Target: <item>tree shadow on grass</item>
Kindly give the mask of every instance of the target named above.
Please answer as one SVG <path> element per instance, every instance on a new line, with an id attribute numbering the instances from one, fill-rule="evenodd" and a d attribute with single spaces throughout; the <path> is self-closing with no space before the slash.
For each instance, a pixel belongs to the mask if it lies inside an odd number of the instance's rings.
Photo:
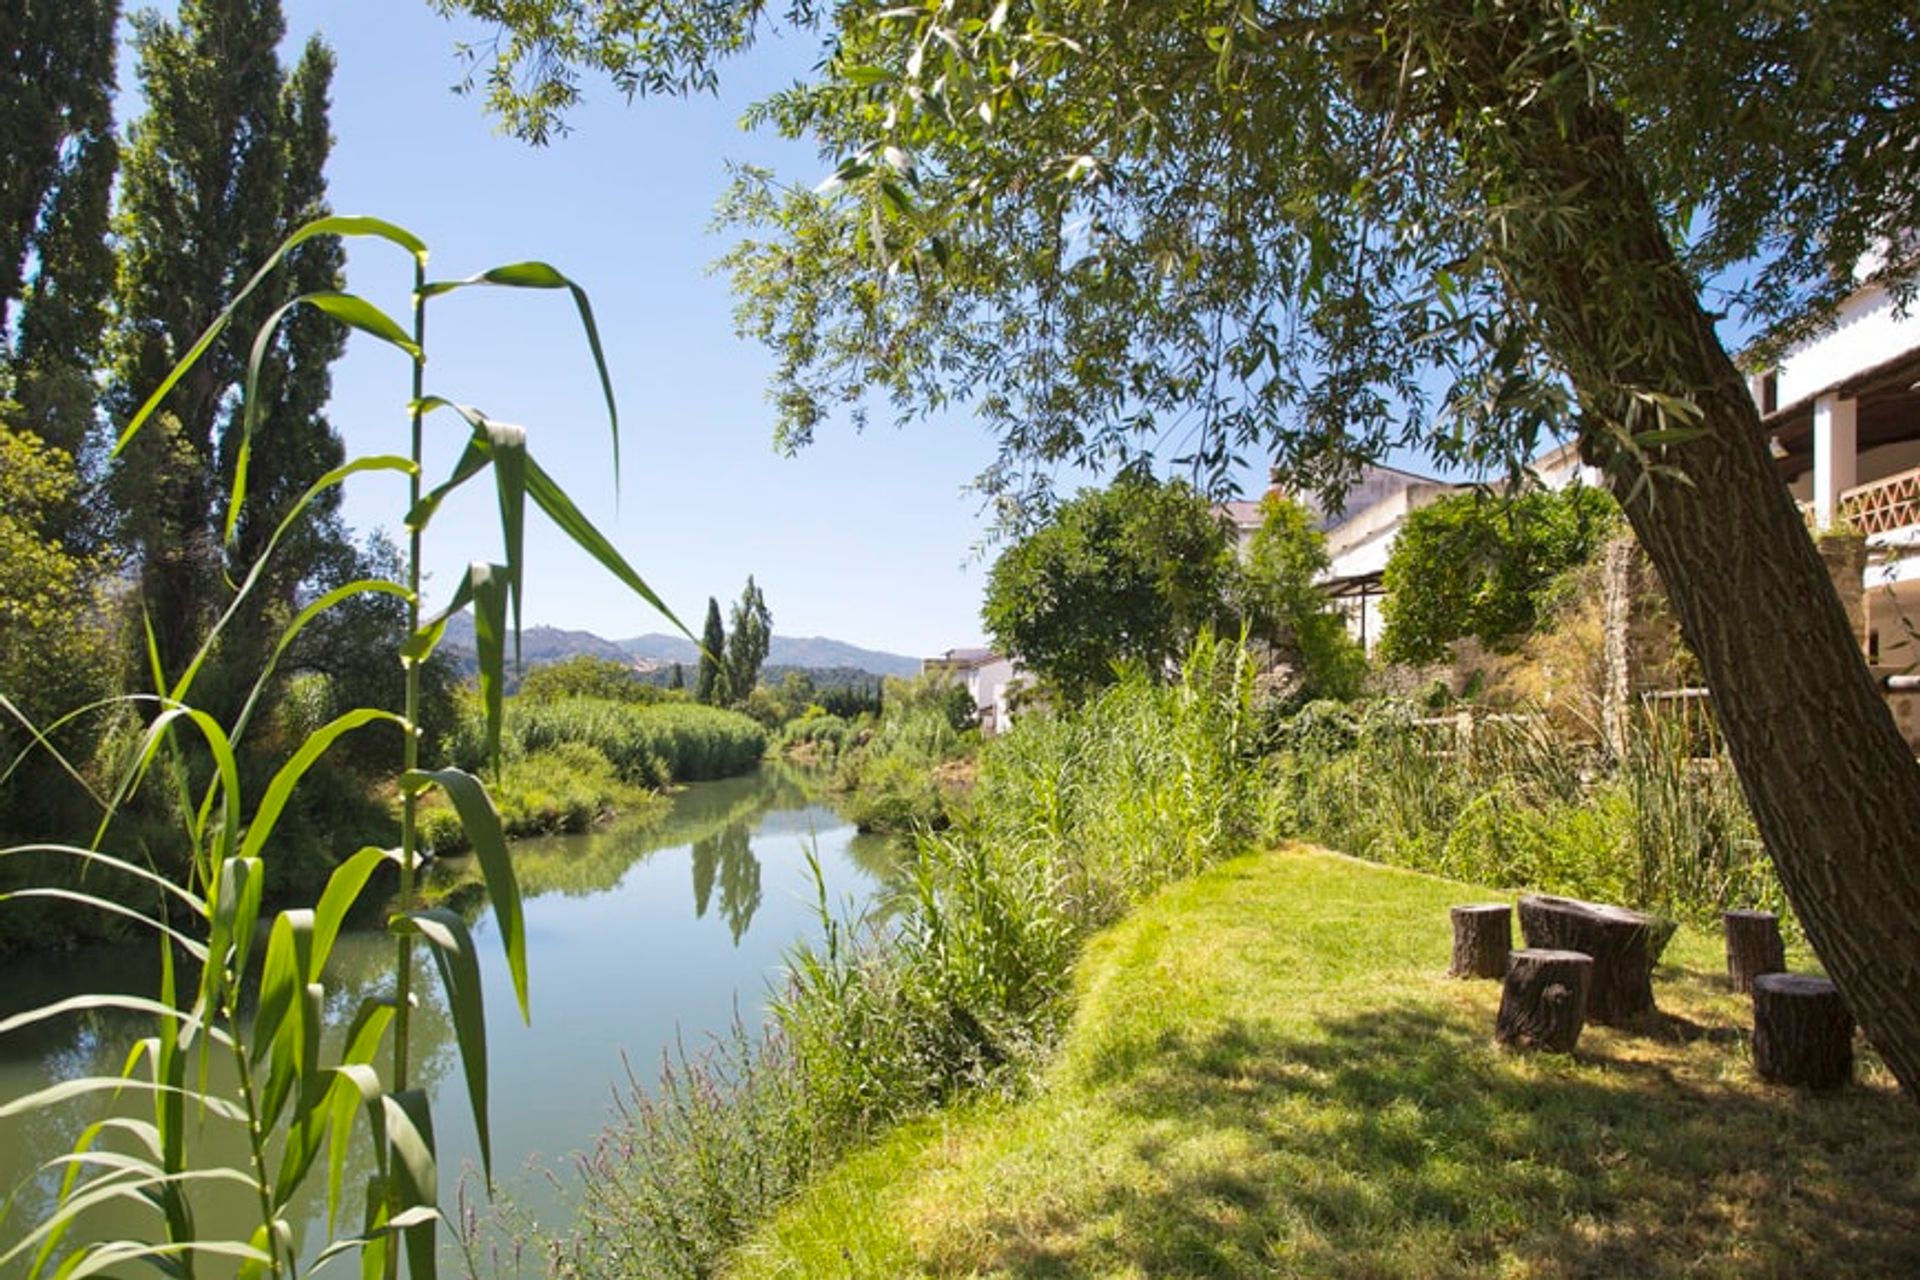
<path id="1" fill-rule="evenodd" d="M 1688 1042 L 1724 1042 L 1727 1031 L 1680 1020 L 1653 1038 L 1590 1030 L 1573 1059 L 1501 1053 L 1475 1012 L 1408 998 L 1370 1013 L 1284 1027 L 1231 1022 L 1198 1041 L 1168 1036 L 1153 1054 L 1094 1086 L 1129 1121 L 1125 1167 L 1055 1223 L 1012 1212 L 984 1226 L 999 1246 L 989 1266 L 1003 1273 L 1039 1277 L 1125 1272 L 1149 1276 L 1401 1276 L 1512 1274 L 1552 1277 L 1920 1275 L 1920 1136 L 1908 1105 L 1880 1090 L 1857 1088 L 1827 1100 L 1725 1082 L 1687 1062 Z"/>

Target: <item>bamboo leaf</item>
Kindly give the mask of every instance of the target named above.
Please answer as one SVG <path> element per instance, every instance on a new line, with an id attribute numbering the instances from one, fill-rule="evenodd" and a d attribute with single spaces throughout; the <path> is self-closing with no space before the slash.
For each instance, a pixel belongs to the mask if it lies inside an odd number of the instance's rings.
<path id="1" fill-rule="evenodd" d="M 72 997 L 24 1011 L 0 1021 L 0 1037 L 20 1028 L 70 1013 L 102 1009 L 114 1009 L 185 1021 L 193 1020 L 193 1014 L 156 1000 L 132 995 L 104 994 L 91 994 Z M 218 1043 L 231 1044 L 230 1037 L 218 1028 L 208 1028 L 209 1033 Z"/>
<path id="2" fill-rule="evenodd" d="M 276 527 L 267 544 L 178 681 L 170 688 L 162 681 L 154 686 L 177 702 L 185 702 L 195 677 L 213 650 L 224 629 L 243 607 L 285 538 L 305 517 L 309 508 L 321 495 L 357 474 L 382 471 L 413 475 L 419 468 L 408 458 L 396 455 L 371 455 L 357 458 L 320 476 L 295 502 Z M 308 615 L 319 611 L 310 606 L 288 633 L 284 630 L 269 660 L 259 676 L 240 716 L 236 719 L 231 737 L 239 738 L 279 658 Z M 157 654 L 153 660 L 157 669 Z"/>
<path id="3" fill-rule="evenodd" d="M 482 1160 L 483 1174 L 491 1187 L 491 1164 L 486 1033 L 480 967 L 474 942 L 463 918 L 450 911 L 439 908 L 408 913 L 393 923 L 394 930 L 418 933 L 430 943 L 447 998 L 473 1114 Z"/>
<path id="4" fill-rule="evenodd" d="M 516 671 L 521 659 L 522 576 L 527 468 L 526 434 L 523 428 L 506 424 L 489 424 L 488 445 L 495 475 L 506 561 L 507 587 L 511 605 Z"/>
<path id="5" fill-rule="evenodd" d="M 177 1095 L 204 1105 L 207 1110 L 220 1119 L 246 1123 L 245 1111 L 227 1099 L 197 1091 L 133 1078 L 90 1076 L 59 1082 L 29 1094 L 0 1103 L 0 1119 L 41 1110 L 77 1097 L 128 1090 L 164 1095 Z"/>
<path id="6" fill-rule="evenodd" d="M 391 1167 L 397 1217 L 417 1208 L 434 1208 L 438 1200 L 437 1168 L 429 1099 L 422 1090 L 410 1089 L 386 1095 L 382 1100 L 393 1163 Z M 415 1280 L 434 1280 L 436 1273 L 435 1218 L 427 1217 L 402 1230 L 406 1247 L 409 1275 Z"/>
<path id="7" fill-rule="evenodd" d="M 504 670 L 506 617 L 510 586 L 508 570 L 501 566 L 475 562 L 469 569 L 468 581 L 471 585 L 479 689 L 485 714 L 487 758 L 496 775 L 501 766 L 501 737 L 504 715 Z"/>
<path id="8" fill-rule="evenodd" d="M 437 784 L 450 799 L 480 863 L 500 933 L 523 1021 L 530 1021 L 527 983 L 524 918 L 520 895 L 497 811 L 480 780 L 461 770 L 450 768 L 430 771 L 416 771 L 403 777 L 403 785 L 416 788 Z"/>
<path id="9" fill-rule="evenodd" d="M 342 735 L 369 724 L 384 721 L 408 731 L 407 721 L 394 713 L 372 708 L 360 708 L 341 715 L 309 734 L 291 758 L 276 773 L 266 789 L 239 851 L 242 858 L 255 857 L 261 853 L 300 779 Z"/>
<path id="10" fill-rule="evenodd" d="M 595 363 L 610 421 L 614 471 L 617 491 L 620 461 L 618 412 L 608 367 L 588 296 L 578 285 L 549 264 L 530 261 L 496 268 L 462 280 L 430 283 L 421 292 L 427 298 L 474 286 L 490 286 L 547 290 L 565 288 L 571 293 Z"/>
<path id="11" fill-rule="evenodd" d="M 351 1138 L 355 1103 L 370 1107 L 382 1091 L 378 1074 L 371 1065 L 395 1012 L 391 1000 L 369 1000 L 362 1003 L 348 1031 L 340 1063 L 331 1073 L 334 1077 L 325 1104 L 329 1152 L 327 1176 L 327 1218 L 329 1235 L 334 1229 L 343 1187 L 344 1168 Z M 286 1184 L 288 1189 L 306 1174 L 304 1165 Z M 310 1153 L 305 1157 L 309 1165 L 314 1155 Z"/>
<path id="12" fill-rule="evenodd" d="M 689 639 L 694 636 L 661 599 L 632 568 L 616 549 L 579 510 L 560 486 L 529 456 L 527 460 L 527 487 L 529 496 L 575 544 L 594 558 L 623 584 L 650 604 Z"/>
<path id="13" fill-rule="evenodd" d="M 120 1266 L 125 1263 L 143 1260 L 156 1265 L 160 1260 L 191 1254 L 209 1254 L 271 1263 L 271 1259 L 253 1246 L 236 1241 L 190 1240 L 160 1244 L 145 1244 L 129 1241 L 118 1241 L 91 1247 L 72 1270 L 63 1267 L 60 1275 L 66 1280 L 79 1280 Z"/>
<path id="14" fill-rule="evenodd" d="M 99 850 L 56 843 L 31 843 L 0 848 L 0 858 L 23 853 L 55 853 L 99 864 L 139 879 L 179 900 L 199 916 L 206 915 L 206 904 L 202 898 L 150 868 Z"/>
<path id="15" fill-rule="evenodd" d="M 234 464 L 228 508 L 223 531 L 223 544 L 231 544 L 245 500 L 252 442 L 262 410 L 258 387 L 260 374 L 284 316 L 299 306 L 306 305 L 340 322 L 398 348 L 416 361 L 424 361 L 424 353 L 400 326 L 375 305 L 356 295 L 335 291 L 321 291 L 297 296 L 277 307 L 257 329 L 252 343 L 243 388 L 241 437 Z"/>
<path id="16" fill-rule="evenodd" d="M 313 914 L 310 910 L 280 912 L 272 924 L 261 974 L 258 1001 L 250 1037 L 252 1042 L 251 1057 L 256 1063 L 262 1059 L 278 1037 L 283 1023 L 299 992 L 305 985 L 312 940 Z"/>
<path id="17" fill-rule="evenodd" d="M 206 960 L 206 948 L 192 938 L 126 905 L 82 891 L 51 887 L 31 887 L 0 894 L 0 903 L 15 899 L 43 898 L 71 901 L 142 923 L 162 933 L 199 961 Z"/>
<path id="18" fill-rule="evenodd" d="M 110 456 L 116 457 L 183 376 L 200 360 L 229 323 L 235 311 L 296 246 L 319 235 L 383 238 L 403 248 L 419 262 L 425 263 L 426 247 L 418 238 L 395 224 L 377 218 L 354 215 L 333 215 L 308 222 L 289 235 L 245 284 L 130 419 L 116 441 Z"/>
<path id="19" fill-rule="evenodd" d="M 399 851 L 367 846 L 336 866 L 314 910 L 314 926 L 311 964 L 304 976 L 306 981 L 318 981 L 346 916 L 356 901 L 375 868 L 384 860 L 399 858 Z"/>

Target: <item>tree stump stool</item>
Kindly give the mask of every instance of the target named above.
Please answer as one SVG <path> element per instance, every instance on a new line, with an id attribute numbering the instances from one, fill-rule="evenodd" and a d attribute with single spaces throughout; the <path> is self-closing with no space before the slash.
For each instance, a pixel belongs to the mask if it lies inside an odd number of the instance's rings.
<path id="1" fill-rule="evenodd" d="M 1786 971 L 1783 940 L 1779 928 L 1778 917 L 1774 913 L 1754 910 L 1734 910 L 1723 913 L 1729 980 L 1733 991 L 1743 993 L 1751 992 L 1756 977 Z"/>
<path id="2" fill-rule="evenodd" d="M 1453 933 L 1453 948 L 1449 976 L 1460 978 L 1503 978 L 1507 972 L 1511 947 L 1511 906 L 1505 903 L 1454 906 L 1450 910 Z"/>
<path id="3" fill-rule="evenodd" d="M 1851 1080 L 1853 1020 L 1833 983 L 1823 977 L 1776 973 L 1757 976 L 1753 982 L 1754 1011 L 1753 1052 L 1756 1071 L 1762 1079 L 1776 1084 L 1803 1085 L 1815 1090 L 1835 1090 Z"/>
<path id="4" fill-rule="evenodd" d="M 1583 952 L 1594 960 L 1586 1015 L 1598 1024 L 1623 1026 L 1655 1010 L 1651 980 L 1651 939 L 1656 922 L 1653 916 L 1619 907 L 1545 895 L 1531 895 L 1520 898 L 1519 915 L 1522 933 L 1528 948 Z"/>
<path id="5" fill-rule="evenodd" d="M 1568 950 L 1524 949 L 1512 951 L 1495 1026 L 1496 1042 L 1557 1052 L 1572 1052 L 1584 1025 L 1595 962 L 1588 954 Z"/>

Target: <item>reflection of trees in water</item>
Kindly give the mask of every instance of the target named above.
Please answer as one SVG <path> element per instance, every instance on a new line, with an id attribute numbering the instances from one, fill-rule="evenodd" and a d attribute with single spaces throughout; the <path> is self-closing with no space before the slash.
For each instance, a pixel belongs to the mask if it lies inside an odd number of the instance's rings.
<path id="1" fill-rule="evenodd" d="M 0 1100 L 10 1100 L 71 1078 L 120 1075 L 132 1044 L 155 1031 L 152 1017 L 113 1010 L 96 1010 L 33 1025 L 0 1041 Z M 57 1174 L 29 1181 L 40 1163 L 66 1152 L 85 1126 L 109 1113 L 152 1120 L 152 1103 L 146 1095 L 128 1093 L 116 1101 L 86 1096 L 0 1120 L 0 1199 L 20 1188 L 0 1223 L 0 1248 L 19 1240 L 50 1210 L 57 1187 Z M 60 968 L 47 964 L 23 965 L 17 1003 L 27 1008 L 85 990 L 154 996 L 158 989 L 158 958 L 152 945 L 130 944 L 90 950 Z M 323 1062 L 337 1060 L 341 1036 L 364 1001 L 392 993 L 394 947 L 385 933 L 342 933 L 325 971 Z M 413 1083 L 441 1097 L 437 1119 L 451 1119 L 467 1106 L 462 1086 L 438 1087 L 455 1066 L 451 1022 L 437 976 L 422 949 L 417 949 L 413 989 L 419 1001 L 412 1023 Z M 252 1155 L 243 1128 L 189 1107 L 189 1153 L 194 1166 L 248 1169 Z M 203 1232 L 248 1235 L 259 1207 L 240 1189 L 207 1183 L 189 1191 Z M 69 1240 L 151 1237 L 156 1227 L 153 1213 L 121 1203 L 84 1214 Z M 346 1230 L 360 1221 L 359 1194 L 374 1170 L 373 1150 L 361 1119 L 349 1150 L 339 1224 Z M 325 1176 L 310 1178 L 288 1216 L 311 1257 L 324 1226 Z M 232 1061 L 223 1049 L 207 1058 L 205 1088 L 216 1096 L 234 1097 L 238 1088 Z M 124 1141 L 109 1133 L 98 1146 L 124 1150 Z"/>
<path id="2" fill-rule="evenodd" d="M 735 946 L 739 944 L 762 900 L 761 865 L 751 846 L 749 825 L 743 823 L 728 827 L 695 843 L 692 850 L 692 867 L 696 912 L 697 917 L 705 917 L 717 876 L 719 887 L 719 911 L 727 923 Z"/>

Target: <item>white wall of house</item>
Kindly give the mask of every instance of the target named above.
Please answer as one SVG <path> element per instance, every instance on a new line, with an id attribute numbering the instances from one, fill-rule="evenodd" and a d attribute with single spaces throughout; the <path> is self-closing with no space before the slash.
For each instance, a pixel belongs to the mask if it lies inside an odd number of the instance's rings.
<path id="1" fill-rule="evenodd" d="M 1784 409 L 1817 397 L 1850 378 L 1920 347 L 1920 306 L 1901 314 L 1888 290 L 1876 285 L 1862 289 L 1840 307 L 1833 328 L 1787 349 L 1775 371 L 1777 407 Z"/>

